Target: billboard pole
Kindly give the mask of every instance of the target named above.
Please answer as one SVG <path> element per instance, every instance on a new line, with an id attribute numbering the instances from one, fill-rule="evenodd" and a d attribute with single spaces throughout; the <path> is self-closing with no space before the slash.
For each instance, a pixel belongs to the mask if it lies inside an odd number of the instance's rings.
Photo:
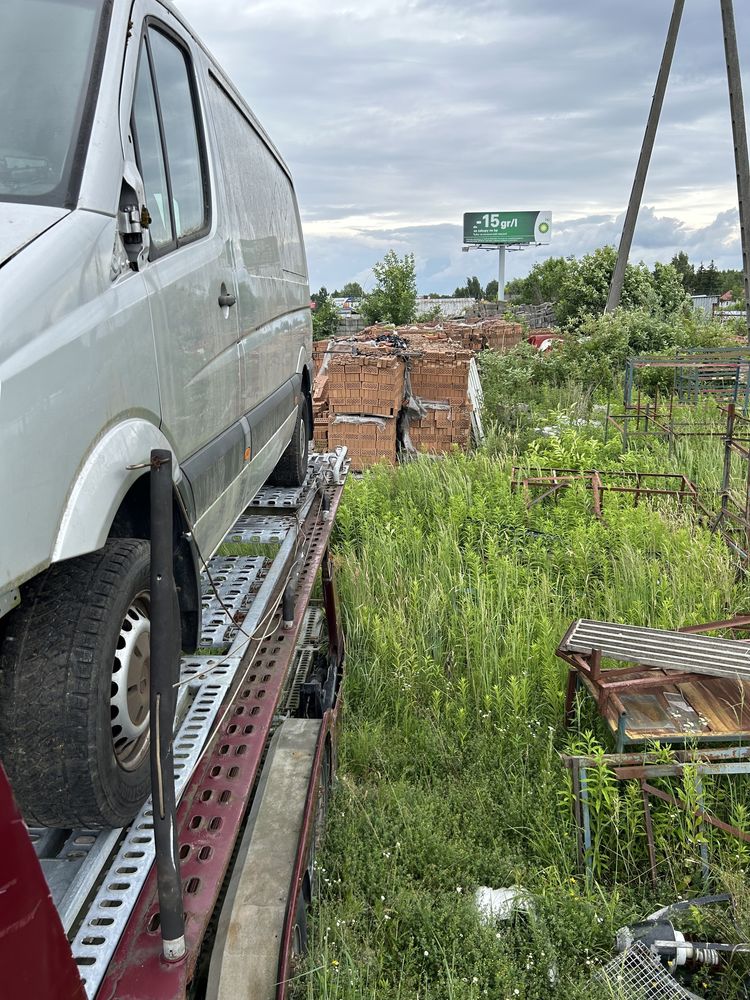
<path id="1" fill-rule="evenodd" d="M 505 279 L 506 247 L 502 245 L 498 247 L 499 255 L 498 284 L 498 302 L 504 301 L 505 296 L 504 292 L 505 286 Z"/>
<path id="2" fill-rule="evenodd" d="M 750 262 L 747 227 L 750 221 L 750 167 L 740 65 L 732 0 L 721 0 L 721 10 L 723 25 L 730 107 L 732 124 L 739 207 L 739 216 L 746 310 L 747 335 L 750 342 Z"/>
<path id="3" fill-rule="evenodd" d="M 643 142 L 634 180 L 618 251 L 618 255 L 606 305 L 605 312 L 610 312 L 617 308 L 620 302 L 627 262 L 629 256 L 650 162 L 674 53 L 685 0 L 675 0 L 674 6 Z"/>

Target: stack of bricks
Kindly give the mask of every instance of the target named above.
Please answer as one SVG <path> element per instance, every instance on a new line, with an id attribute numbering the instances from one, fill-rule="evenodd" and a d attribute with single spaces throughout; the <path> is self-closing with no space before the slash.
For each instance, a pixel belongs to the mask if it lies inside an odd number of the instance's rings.
<path id="1" fill-rule="evenodd" d="M 464 448 L 469 446 L 471 430 L 471 405 L 468 399 L 469 368 L 474 353 L 458 342 L 446 339 L 440 342 L 431 342 L 404 334 L 410 345 L 410 383 L 412 395 L 419 399 L 426 411 L 421 419 L 409 421 L 409 434 L 412 445 L 419 451 L 437 454 L 447 452 L 454 445 Z"/>
<path id="2" fill-rule="evenodd" d="M 324 375 L 316 379 L 313 398 L 313 436 L 316 452 L 323 453 L 329 451 L 328 432 L 328 425 L 329 415 L 327 395 L 327 388 L 328 376 Z"/>
<path id="3" fill-rule="evenodd" d="M 509 350 L 525 338 L 523 324 L 510 322 L 500 319 L 486 319 L 475 322 L 455 322 L 447 324 L 446 331 L 453 338 L 460 340 L 467 349 L 477 352 L 487 348 L 500 352 L 504 352 Z"/>
<path id="4" fill-rule="evenodd" d="M 360 471 L 380 461 L 396 464 L 396 430 L 398 415 L 403 402 L 405 363 L 389 345 L 378 346 L 362 345 L 353 347 L 341 342 L 331 353 L 327 373 L 328 422 L 327 426 L 328 446 L 331 450 L 344 444 L 348 449 L 353 469 Z"/>
<path id="5" fill-rule="evenodd" d="M 315 373 L 313 384 L 313 436 L 316 453 L 324 453 L 329 450 L 328 435 L 329 404 L 328 399 L 328 379 L 327 366 L 324 365 L 325 353 L 329 346 L 333 346 L 331 341 L 319 341 L 313 343 L 313 361 Z"/>
<path id="6" fill-rule="evenodd" d="M 404 361 L 383 348 L 364 349 L 353 354 L 345 349 L 332 353 L 328 369 L 328 394 L 329 408 L 332 413 L 396 417 L 402 405 L 404 389 Z"/>
<path id="7" fill-rule="evenodd" d="M 463 450 L 467 448 L 470 442 L 471 430 L 471 408 L 468 404 L 463 406 L 431 403 L 425 403 L 426 414 L 419 421 L 409 421 L 409 436 L 412 444 L 418 452 L 433 454 L 444 454 L 455 445 Z"/>
<path id="8" fill-rule="evenodd" d="M 396 428 L 397 420 L 395 416 L 353 415 L 332 413 L 329 418 L 328 429 L 329 448 L 333 450 L 342 445 L 347 447 L 352 469 L 362 471 L 378 462 L 385 462 L 392 465 L 396 463 Z"/>
<path id="9" fill-rule="evenodd" d="M 524 327 L 519 323 L 508 322 L 500 319 L 496 320 L 485 320 L 481 325 L 486 344 L 489 349 L 501 352 L 508 351 L 524 339 Z"/>

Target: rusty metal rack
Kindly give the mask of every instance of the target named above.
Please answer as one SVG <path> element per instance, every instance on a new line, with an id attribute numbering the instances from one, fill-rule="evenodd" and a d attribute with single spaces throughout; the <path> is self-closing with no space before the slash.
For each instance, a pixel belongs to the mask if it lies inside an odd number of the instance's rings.
<path id="1" fill-rule="evenodd" d="M 600 714 L 615 737 L 618 753 L 627 745 L 643 744 L 650 740 L 675 743 L 735 742 L 750 739 L 750 643 L 700 634 L 708 631 L 742 629 L 750 625 L 750 615 L 670 631 L 582 619 L 573 623 L 555 651 L 570 666 L 565 703 L 565 720 L 570 725 L 576 691 L 582 683 L 595 701 Z M 630 666 L 603 668 L 604 659 L 624 662 Z"/>
<path id="2" fill-rule="evenodd" d="M 722 411 L 726 413 L 726 428 L 724 436 L 724 462 L 722 480 L 720 508 L 711 524 L 712 530 L 719 530 L 730 547 L 746 562 L 750 559 L 750 419 L 737 413 L 735 404 L 731 403 Z M 745 465 L 739 477 L 734 476 L 737 459 Z M 737 477 L 741 485 L 741 491 L 737 489 Z M 741 435 L 737 433 L 738 429 L 745 432 Z"/>
<path id="3" fill-rule="evenodd" d="M 624 395 L 624 403 L 627 408 L 632 402 L 632 396 L 637 370 L 644 368 L 660 368 L 673 370 L 673 392 L 681 402 L 694 403 L 705 397 L 725 402 L 742 402 L 744 413 L 750 408 L 750 355 L 746 345 L 736 347 L 710 348 L 700 348 L 678 351 L 672 357 L 661 355 L 642 355 L 629 357 L 626 364 Z"/>
<path id="4" fill-rule="evenodd" d="M 514 465 L 512 472 L 511 487 L 512 491 L 522 490 L 528 509 L 551 497 L 556 497 L 561 491 L 579 483 L 592 493 L 593 512 L 598 519 L 603 518 L 604 492 L 632 495 L 636 507 L 641 498 L 665 497 L 676 500 L 682 505 L 686 500 L 698 509 L 700 502 L 697 487 L 686 475 L 675 473 L 653 473 L 618 470 L 611 471 L 541 468 L 535 469 L 534 474 Z"/>
<path id="5" fill-rule="evenodd" d="M 667 441 L 671 455 L 673 454 L 676 442 L 684 438 L 722 438 L 725 432 L 715 421 L 676 420 L 674 411 L 675 395 L 670 395 L 665 398 L 656 391 L 653 397 L 646 397 L 638 390 L 635 401 L 626 403 L 621 413 L 612 413 L 610 401 L 607 405 L 604 428 L 604 439 L 606 444 L 611 426 L 621 434 L 623 447 L 627 448 L 629 441 L 639 437 L 656 437 Z"/>
<path id="6" fill-rule="evenodd" d="M 665 762 L 664 756 L 653 753 L 608 754 L 595 757 L 562 755 L 563 764 L 570 769 L 579 869 L 592 874 L 592 833 L 588 785 L 590 771 L 597 767 L 606 767 L 618 781 L 637 780 L 640 786 L 644 811 L 644 827 L 648 848 L 650 877 L 655 884 L 658 866 L 651 810 L 651 799 L 656 798 L 684 811 L 690 809 L 699 820 L 749 844 L 750 834 L 720 819 L 705 808 L 701 778 L 708 776 L 729 776 L 750 773 L 750 746 L 716 749 L 674 750 L 669 761 Z M 683 778 L 687 769 L 696 786 L 698 806 L 688 805 L 685 799 L 652 783 L 657 780 L 670 777 Z M 707 845 L 704 840 L 700 845 L 701 862 L 705 881 L 710 876 Z"/>

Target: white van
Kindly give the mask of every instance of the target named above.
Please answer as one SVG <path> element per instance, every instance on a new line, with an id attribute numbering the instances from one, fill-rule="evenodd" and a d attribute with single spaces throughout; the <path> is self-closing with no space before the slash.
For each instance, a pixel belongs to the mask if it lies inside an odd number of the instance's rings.
<path id="1" fill-rule="evenodd" d="M 169 448 L 174 456 L 176 575 L 184 651 L 197 648 L 201 615 L 199 570 L 269 475 L 282 485 L 299 484 L 305 475 L 311 426 L 311 327 L 307 270 L 297 205 L 289 171 L 243 100 L 173 6 L 161 0 L 1 0 L 0 19 L 0 756 L 28 822 L 54 826 L 121 826 L 134 816 L 148 793 L 149 607 L 149 494 L 147 469 L 151 448 Z"/>

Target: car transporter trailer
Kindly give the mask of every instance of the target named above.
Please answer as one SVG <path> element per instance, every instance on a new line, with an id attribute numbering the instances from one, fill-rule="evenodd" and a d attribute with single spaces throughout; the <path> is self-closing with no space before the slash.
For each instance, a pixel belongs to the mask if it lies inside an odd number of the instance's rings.
<path id="1" fill-rule="evenodd" d="M 346 450 L 311 458 L 305 483 L 299 489 L 263 488 L 226 538 L 260 555 L 217 555 L 204 573 L 202 649 L 210 654 L 183 657 L 179 683 L 173 683 L 174 652 L 162 647 L 174 609 L 172 567 L 172 480 L 170 452 L 154 451 L 151 457 L 151 796 L 129 828 L 114 831 L 28 829 L 18 812 L 7 777 L 0 766 L 0 997 L 9 1000 L 229 1000 L 281 1000 L 306 945 L 308 907 L 314 888 L 314 856 L 322 832 L 335 760 L 338 699 L 344 664 L 343 636 L 338 621 L 329 540 L 348 469 Z M 310 601 L 319 570 L 322 602 Z"/>

